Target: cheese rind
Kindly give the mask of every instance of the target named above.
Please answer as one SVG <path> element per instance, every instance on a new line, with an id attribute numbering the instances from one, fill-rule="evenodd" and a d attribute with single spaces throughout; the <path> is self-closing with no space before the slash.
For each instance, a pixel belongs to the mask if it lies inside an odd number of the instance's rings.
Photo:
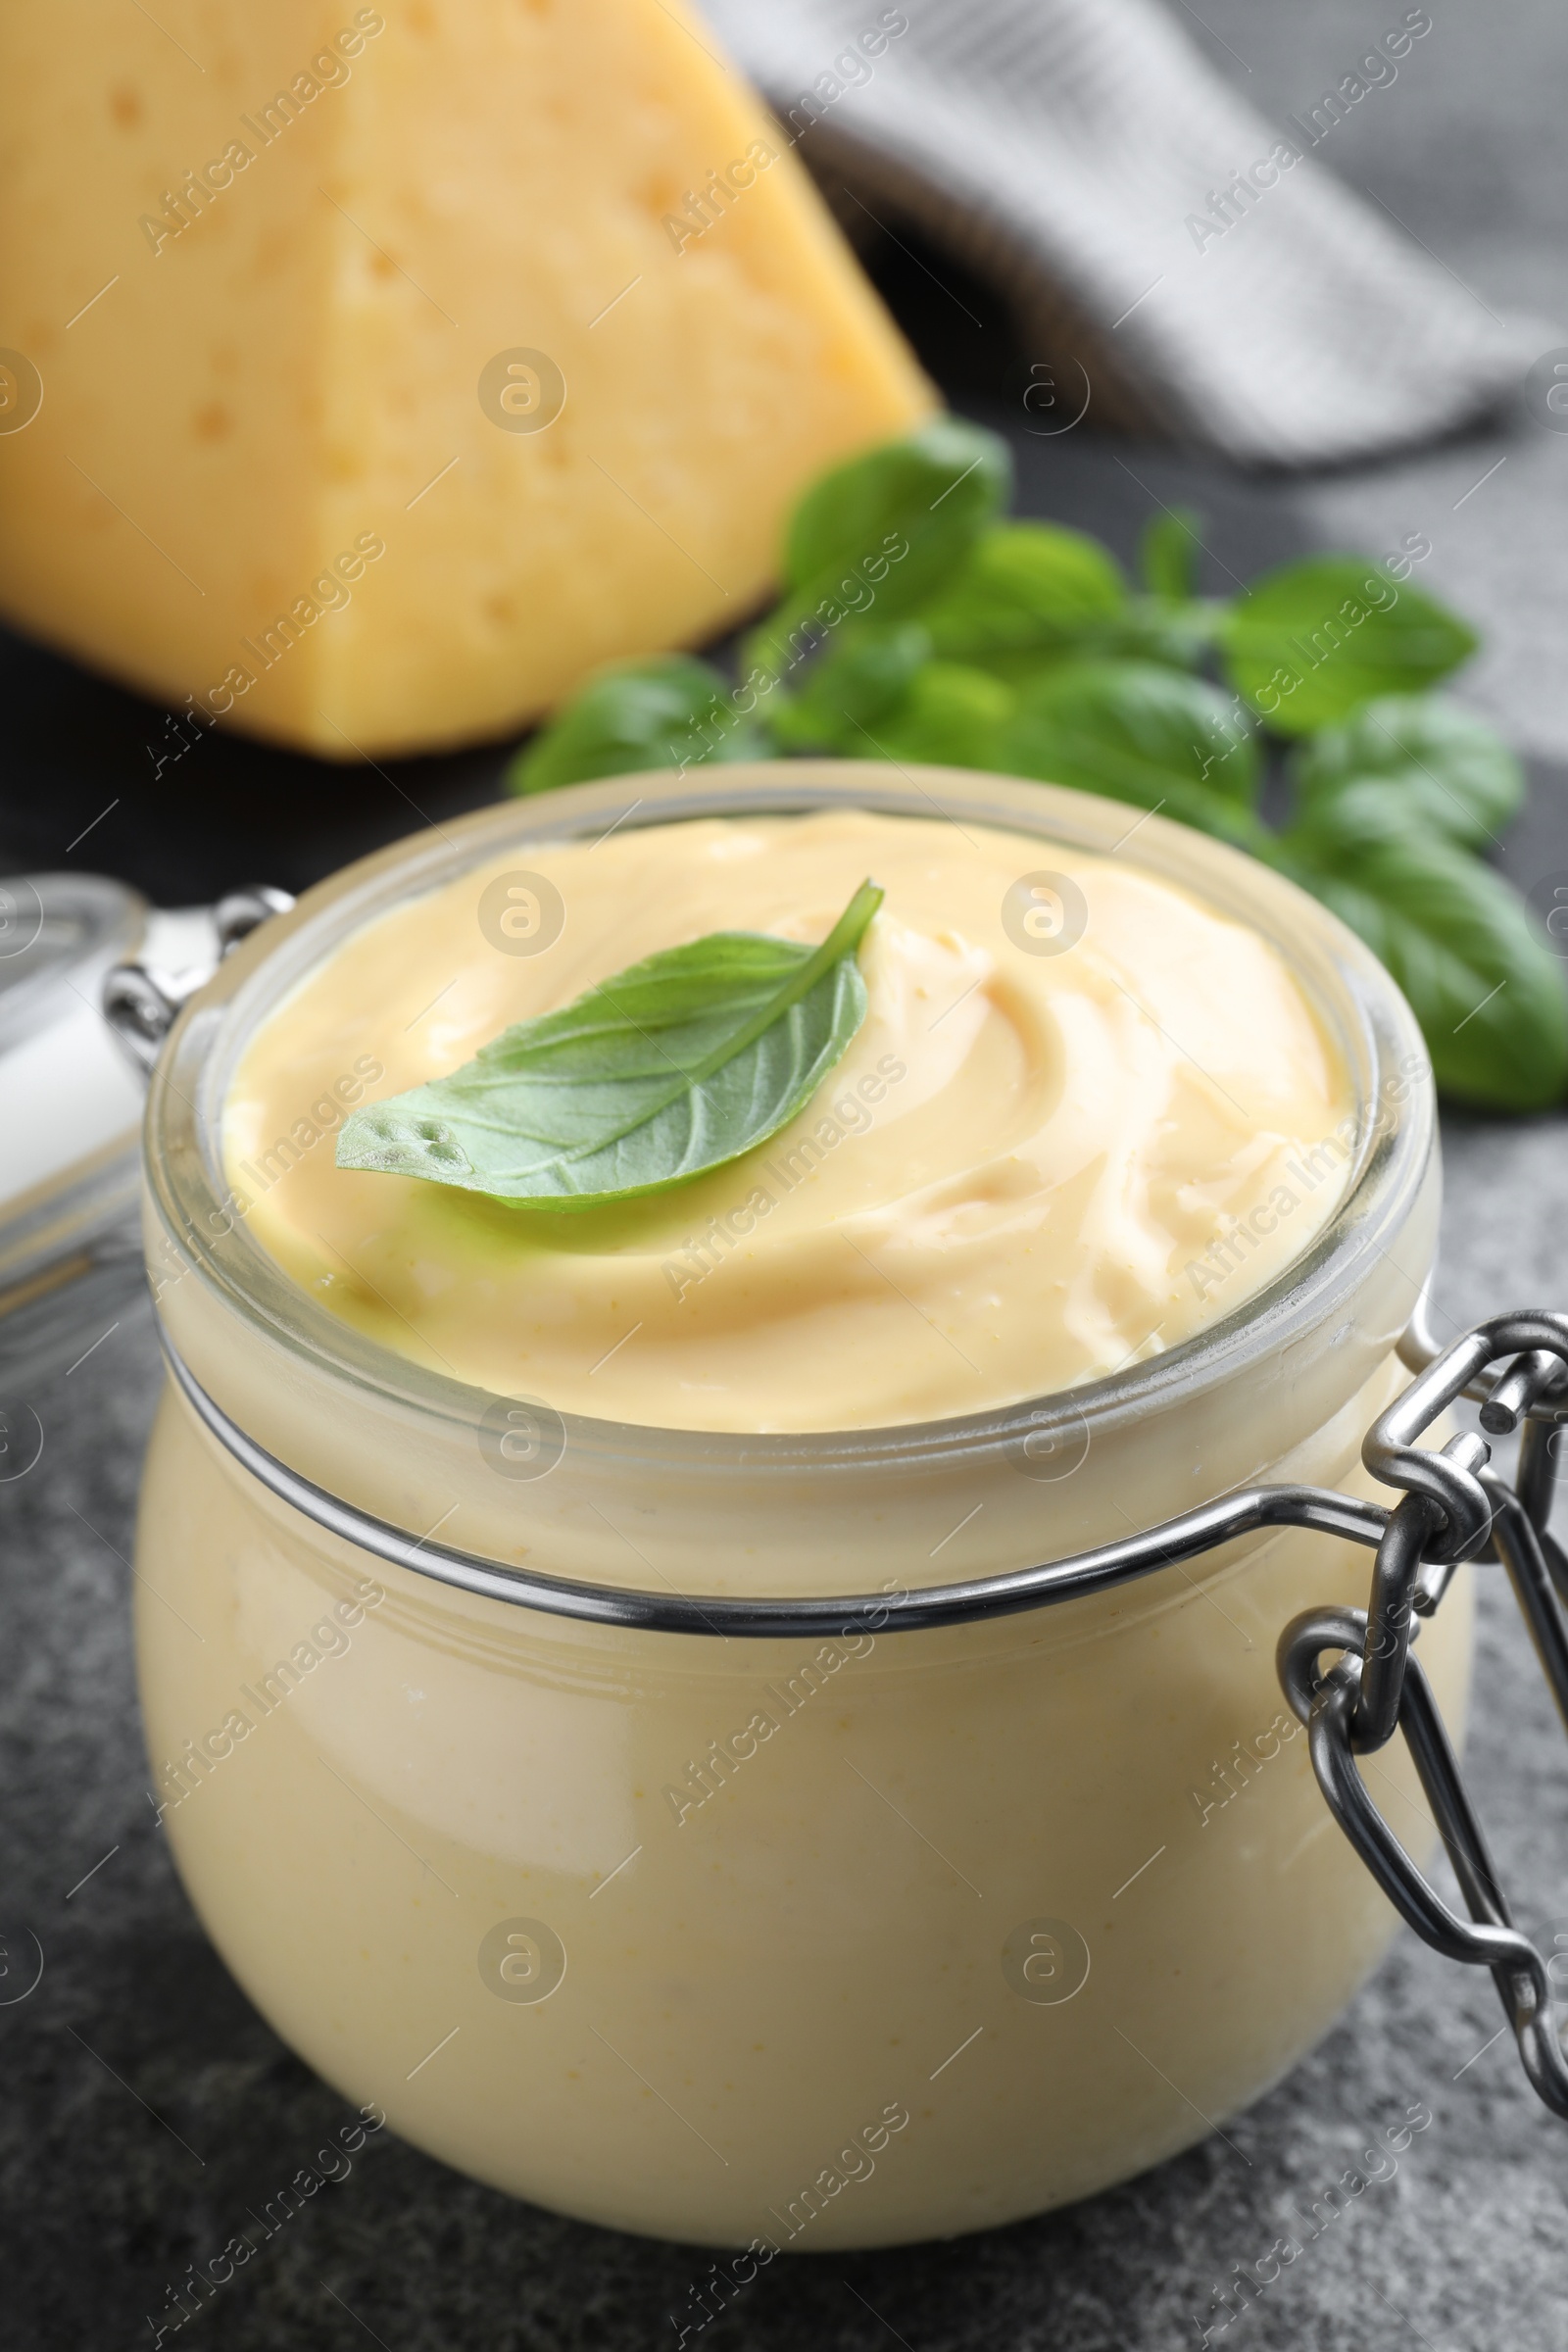
<path id="1" fill-rule="evenodd" d="M 101 0 L 65 0 L 72 37 L 20 9 L 0 28 L 0 66 L 35 96 L 0 166 L 0 340 L 37 366 L 44 403 L 24 430 L 0 435 L 0 608 L 20 625 L 152 694 L 331 759 L 413 750 L 504 733 L 550 707 L 599 662 L 701 640 L 745 617 L 766 591 L 790 503 L 823 466 L 906 429 L 930 411 L 932 396 L 777 130 L 693 20 L 654 0 L 416 0 L 394 11 L 274 0 L 264 13 L 199 0 L 149 17 Z M 551 420 L 534 428 L 525 405 L 542 377 Z"/>

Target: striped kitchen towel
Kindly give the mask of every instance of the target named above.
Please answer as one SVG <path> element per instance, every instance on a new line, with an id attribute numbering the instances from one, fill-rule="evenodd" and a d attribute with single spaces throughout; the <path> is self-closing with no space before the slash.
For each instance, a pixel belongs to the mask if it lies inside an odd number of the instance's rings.
<path id="1" fill-rule="evenodd" d="M 1342 465 L 1451 429 L 1497 406 L 1518 384 L 1540 337 L 1504 321 L 1330 168 L 1337 127 L 1400 72 L 1433 24 L 1426 9 L 1393 10 L 1396 24 L 1298 116 L 1271 124 L 1213 72 L 1157 0 L 914 0 L 884 10 L 873 0 L 702 0 L 711 24 L 771 102 L 787 135 L 849 221 L 866 213 L 897 230 L 907 222 L 1008 297 L 1024 350 L 1054 368 L 1034 406 L 1065 424 L 1085 398 L 1102 419 L 1211 450 L 1249 466 Z"/>

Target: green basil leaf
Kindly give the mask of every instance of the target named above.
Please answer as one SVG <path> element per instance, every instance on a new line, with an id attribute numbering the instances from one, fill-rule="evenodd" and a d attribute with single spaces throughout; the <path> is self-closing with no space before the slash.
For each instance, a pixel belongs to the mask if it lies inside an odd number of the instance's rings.
<path id="1" fill-rule="evenodd" d="M 803 687 L 790 698 L 775 692 L 774 727 L 780 742 L 790 750 L 842 752 L 865 757 L 870 749 L 866 731 L 899 703 L 931 655 L 931 638 L 918 621 L 869 621 L 856 622 L 839 633 L 813 664 Z"/>
<path id="2" fill-rule="evenodd" d="M 1054 644 L 972 652 L 966 662 L 1020 690 L 1073 662 L 1088 661 L 1151 662 L 1183 671 L 1198 670 L 1215 640 L 1218 608 L 1204 601 L 1180 607 L 1160 605 L 1151 598 L 1131 598 L 1118 615 L 1086 628 L 1077 638 Z"/>
<path id="3" fill-rule="evenodd" d="M 1126 584 L 1113 559 L 1097 542 L 1077 532 L 1041 522 L 1000 524 L 983 533 L 964 564 L 920 612 L 938 654 L 957 661 L 1018 649 L 1074 647 L 1101 624 L 1117 619 L 1127 604 Z"/>
<path id="4" fill-rule="evenodd" d="M 906 439 L 877 449 L 828 472 L 804 495 L 789 528 L 783 557 L 787 593 L 781 607 L 749 638 L 742 665 L 776 677 L 803 658 L 817 635 L 873 607 L 882 619 L 911 612 L 939 588 L 1007 501 L 1012 460 L 1002 438 L 956 417 L 940 416 Z"/>
<path id="5" fill-rule="evenodd" d="M 595 674 L 514 760 L 505 776 L 508 791 L 528 795 L 577 781 L 710 761 L 730 762 L 768 757 L 772 741 L 763 726 L 737 714 L 726 681 L 716 669 L 694 658 L 677 655 L 616 664 Z"/>
<path id="6" fill-rule="evenodd" d="M 1000 745 L 1000 761 L 1010 770 L 1152 808 L 1193 787 L 1203 797 L 1188 805 L 1201 808 L 1209 798 L 1249 811 L 1256 794 L 1259 762 L 1256 741 L 1222 694 L 1204 681 L 1150 662 L 1096 662 L 1064 664 L 1026 690 Z"/>
<path id="7" fill-rule="evenodd" d="M 1398 781 L 1411 798 L 1413 820 L 1473 849 L 1494 841 L 1522 806 L 1525 794 L 1524 770 L 1510 749 L 1487 722 L 1458 704 L 1437 696 L 1388 696 L 1365 705 L 1340 726 L 1326 729 L 1302 745 L 1292 767 L 1293 778 L 1303 814 L 1315 811 L 1328 799 L 1361 778 L 1381 777 Z"/>
<path id="8" fill-rule="evenodd" d="M 1379 696 L 1416 691 L 1447 675 L 1474 652 L 1478 640 L 1466 624 L 1422 592 L 1397 582 L 1384 567 L 1366 559 L 1326 555 L 1291 564 L 1267 575 L 1229 607 L 1220 641 L 1230 681 L 1277 733 L 1296 736 L 1341 720 L 1359 705 Z"/>
<path id="9" fill-rule="evenodd" d="M 356 1111 L 339 1130 L 338 1166 L 416 1177 L 543 1209 L 580 1209 L 663 1190 L 729 1162 L 767 1140 L 797 1114 L 840 1058 L 865 1017 L 867 999 L 856 953 L 884 894 L 867 880 L 819 948 L 752 933 L 717 933 L 647 957 L 559 1011 L 514 1024 L 453 1074 Z"/>
<path id="10" fill-rule="evenodd" d="M 1191 508 L 1168 509 L 1152 518 L 1143 534 L 1140 550 L 1140 569 L 1149 592 L 1159 602 L 1180 606 L 1195 598 L 1201 517 Z"/>
<path id="11" fill-rule="evenodd" d="M 1280 839 L 1276 862 L 1332 908 L 1378 955 L 1402 989 L 1423 1030 L 1439 1087 L 1448 1097 L 1480 1106 L 1514 1111 L 1540 1110 L 1560 1101 L 1568 1084 L 1568 1001 L 1562 965 L 1535 938 L 1524 902 L 1501 878 L 1452 842 L 1411 824 L 1408 804 L 1397 784 L 1372 779 L 1351 786 L 1334 803 L 1334 830 L 1303 824 Z"/>
<path id="12" fill-rule="evenodd" d="M 1423 814 L 1413 804 L 1400 777 L 1353 777 L 1332 791 L 1321 792 L 1299 808 L 1292 824 L 1279 838 L 1287 853 L 1306 858 L 1319 867 L 1351 869 L 1362 849 L 1379 847 L 1392 840 L 1418 841 L 1430 832 Z"/>
<path id="13" fill-rule="evenodd" d="M 1152 662 L 1185 670 L 1198 668 L 1215 644 L 1227 608 L 1217 601 L 1201 600 L 1184 604 L 1167 604 L 1152 598 L 1142 597 L 1131 600 L 1123 615 L 1103 632 L 1099 648 L 1102 658 Z"/>
<path id="14" fill-rule="evenodd" d="M 1004 731 L 1019 701 L 1011 688 L 980 669 L 935 660 L 921 668 L 898 702 L 859 734 L 858 745 L 845 747 L 865 756 L 909 762 L 989 769 L 1001 764 Z"/>

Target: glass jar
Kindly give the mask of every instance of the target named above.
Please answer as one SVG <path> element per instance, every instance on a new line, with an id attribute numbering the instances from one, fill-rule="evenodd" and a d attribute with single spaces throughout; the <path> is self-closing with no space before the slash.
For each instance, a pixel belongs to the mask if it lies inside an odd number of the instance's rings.
<path id="1" fill-rule="evenodd" d="M 1358 1444 L 1404 1377 L 1394 1354 L 1433 1257 L 1439 1182 L 1430 1075 L 1410 1013 L 1378 964 L 1328 913 L 1259 865 L 1181 828 L 1069 792 L 952 771 L 798 761 L 610 781 L 496 808 L 356 864 L 243 944 L 182 1014 L 155 1077 L 147 1125 L 147 1245 L 160 1316 L 194 1378 L 253 1440 L 318 1486 L 384 1520 L 497 1561 L 603 1584 L 727 1595 L 887 1592 L 888 1602 L 829 1639 L 742 1641 L 576 1623 L 384 1565 L 279 1501 L 219 1446 L 173 1390 L 163 1400 L 142 1495 L 137 1608 L 141 1686 L 155 1781 L 183 1881 L 220 1951 L 277 2033 L 357 2104 L 376 2101 L 406 2137 L 490 2183 L 594 2222 L 752 2251 L 863 2246 L 978 2230 L 1080 2197 L 1175 2153 L 1259 2094 L 1329 2027 L 1389 1941 L 1395 1916 L 1329 1817 L 1274 1673 L 1277 1636 L 1307 1605 L 1365 1602 L 1371 1555 L 1323 1535 L 1277 1531 L 1111 1590 L 986 1623 L 900 1630 L 900 1594 L 948 1578 L 1009 1571 L 1125 1536 L 1252 1480 L 1305 1480 L 1370 1494 Z M 1181 1347 L 1066 1394 L 959 1420 L 820 1435 L 730 1436 L 565 1419 L 562 1446 L 509 1445 L 505 1403 L 385 1350 L 291 1284 L 252 1240 L 220 1169 L 219 1125 L 231 1071 L 259 1021 L 336 942 L 380 911 L 515 845 L 708 815 L 851 805 L 928 817 L 934 802 L 954 817 L 1137 860 L 1265 933 L 1298 972 L 1348 1063 L 1358 1108 L 1341 1207 L 1287 1274 Z M 1469 1599 L 1456 1593 L 1422 1634 L 1421 1654 L 1449 1722 L 1463 1715 Z M 1401 1742 L 1379 1761 L 1405 1825 L 1419 1796 Z"/>

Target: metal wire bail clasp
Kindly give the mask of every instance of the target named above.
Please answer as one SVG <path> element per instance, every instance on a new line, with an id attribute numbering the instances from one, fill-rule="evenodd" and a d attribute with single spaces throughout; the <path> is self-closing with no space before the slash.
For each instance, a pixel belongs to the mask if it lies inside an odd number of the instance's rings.
<path id="1" fill-rule="evenodd" d="M 150 1076 L 166 1039 L 185 1002 L 212 978 L 216 961 L 171 972 L 137 957 L 115 964 L 105 977 L 102 995 L 103 1013 L 122 1047 L 144 1077 Z M 212 910 L 219 961 L 270 915 L 288 911 L 296 902 L 289 893 L 263 883 L 228 893 Z"/>
<path id="2" fill-rule="evenodd" d="M 1409 1651 L 1419 1618 L 1437 1610 L 1459 1563 L 1487 1553 L 1506 1568 L 1563 1719 L 1568 1725 L 1568 1560 L 1545 1529 L 1552 1484 L 1546 1447 L 1554 1425 L 1568 1416 L 1568 1316 L 1530 1311 L 1494 1318 L 1438 1355 L 1373 1426 L 1362 1451 L 1371 1474 L 1404 1490 L 1378 1546 L 1369 1610 L 1309 1610 L 1287 1628 L 1277 1655 L 1281 1681 L 1293 1709 L 1308 1728 L 1311 1761 L 1325 1800 L 1380 1886 L 1415 1933 L 1450 1959 L 1491 1968 L 1528 2078 L 1546 2106 L 1568 2121 L 1568 2066 L 1552 2017 L 1552 1984 L 1542 1953 L 1516 1929 L 1425 1675 Z M 1355 1758 L 1385 1744 L 1401 1730 L 1471 1916 L 1461 1919 L 1429 1885 L 1367 1794 Z M 1517 1491 L 1491 1469 L 1487 1440 L 1464 1433 L 1435 1451 L 1416 1443 L 1434 1421 L 1465 1395 L 1480 1402 L 1484 1427 L 1498 1436 L 1525 1422 Z M 1343 1653 L 1326 1673 L 1321 1662 L 1328 1652 Z"/>

